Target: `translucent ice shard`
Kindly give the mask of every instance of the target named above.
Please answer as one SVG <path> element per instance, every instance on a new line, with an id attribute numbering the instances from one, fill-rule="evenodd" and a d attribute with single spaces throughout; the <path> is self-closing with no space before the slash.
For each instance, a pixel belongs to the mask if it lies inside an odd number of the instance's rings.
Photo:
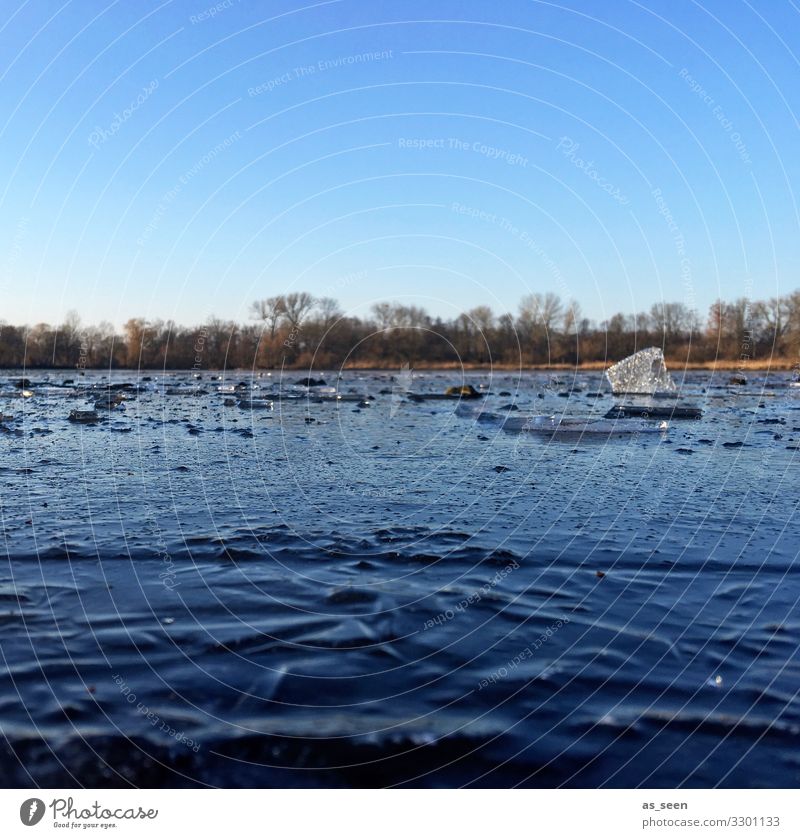
<path id="1" fill-rule="evenodd" d="M 652 347 L 640 351 L 610 367 L 605 373 L 614 393 L 641 394 L 651 395 L 662 392 L 674 392 L 676 387 L 666 367 L 662 350 L 656 347 Z"/>

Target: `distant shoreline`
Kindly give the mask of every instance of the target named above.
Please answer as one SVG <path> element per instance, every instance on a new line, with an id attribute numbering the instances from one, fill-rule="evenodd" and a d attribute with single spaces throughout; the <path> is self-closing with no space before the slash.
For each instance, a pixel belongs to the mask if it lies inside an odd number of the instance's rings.
<path id="1" fill-rule="evenodd" d="M 495 370 L 529 372 L 558 371 L 604 371 L 622 358 L 614 360 L 585 362 L 577 365 L 558 363 L 547 365 L 522 365 L 500 363 L 489 365 L 483 364 L 452 364 L 448 365 L 419 363 L 411 366 L 413 371 L 450 371 L 462 369 L 466 371 L 490 371 Z M 751 361 L 723 360 L 703 362 L 679 362 L 666 359 L 666 365 L 671 374 L 682 370 L 697 371 L 764 371 L 787 372 L 800 367 L 800 361 L 793 362 L 789 359 L 774 359 L 770 361 Z M 397 367 L 377 367 L 365 365 L 348 365 L 341 369 L 348 370 L 397 372 Z"/>
<path id="2" fill-rule="evenodd" d="M 183 372 L 201 375 L 224 372 L 241 374 L 248 373 L 273 373 L 277 372 L 319 374 L 326 372 L 346 371 L 394 373 L 399 372 L 400 364 L 378 366 L 367 363 L 352 363 L 339 367 L 296 364 L 267 368 L 240 367 L 200 368 L 171 367 L 141 368 L 115 366 L 109 370 L 108 366 L 86 366 L 79 370 L 72 367 L 38 367 L 9 366 L 1 369 L 8 372 L 24 372 L 28 374 L 52 372 L 79 377 L 85 371 L 123 373 L 146 375 Z M 422 361 L 410 364 L 410 370 L 420 372 L 490 372 L 494 371 L 511 372 L 602 372 L 609 368 L 616 360 L 585 362 L 577 365 L 562 363 L 555 363 L 548 365 L 524 365 L 504 363 L 487 364 L 467 363 L 430 363 Z M 681 371 L 770 372 L 788 372 L 800 368 L 800 360 L 794 361 L 784 358 L 761 361 L 720 360 L 701 362 L 682 362 L 666 359 L 667 368 L 673 374 Z"/>
<path id="3" fill-rule="evenodd" d="M 529 293 L 520 300 L 517 313 L 496 314 L 489 306 L 481 305 L 447 320 L 435 318 L 418 306 L 388 301 L 374 303 L 365 315 L 346 314 L 335 299 L 297 291 L 256 300 L 250 306 L 250 322 L 244 323 L 209 316 L 202 325 L 184 326 L 169 320 L 133 317 L 119 330 L 109 323 L 84 326 L 77 311 L 68 312 L 62 325 L 14 326 L 0 322 L 0 368 L 61 369 L 196 370 L 368 370 L 468 370 L 599 371 L 647 347 L 660 348 L 672 370 L 800 371 L 800 288 L 787 295 L 757 302 L 742 297 L 732 302 L 716 300 L 704 325 L 697 311 L 680 302 L 660 302 L 635 315 L 618 313 L 598 324 L 582 316 L 577 302 L 565 303 L 554 293 Z"/>

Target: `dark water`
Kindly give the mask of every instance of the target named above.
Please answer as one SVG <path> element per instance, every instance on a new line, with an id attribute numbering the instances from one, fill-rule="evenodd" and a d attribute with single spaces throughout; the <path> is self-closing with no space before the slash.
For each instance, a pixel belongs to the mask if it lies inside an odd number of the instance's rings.
<path id="1" fill-rule="evenodd" d="M 800 632 L 797 517 L 800 391 L 785 387 L 789 376 L 727 388 L 724 375 L 689 374 L 682 387 L 705 411 L 702 421 L 672 422 L 666 434 L 564 442 L 502 431 L 496 424 L 456 415 L 453 402 L 409 402 L 389 374 L 346 374 L 339 389 L 376 396 L 369 406 L 281 402 L 272 412 L 227 406 L 206 373 L 207 395 L 164 396 L 153 381 L 101 425 L 75 425 L 65 419 L 70 409 L 88 405 L 68 389 L 35 387 L 32 399 L 5 397 L 0 409 L 17 417 L 0 432 L 0 653 L 0 785 L 91 786 L 796 786 L 800 781 Z M 470 375 L 492 393 L 486 404 L 582 415 L 604 412 L 615 402 L 592 373 L 549 386 L 547 375 Z M 440 391 L 454 376 L 431 374 L 414 379 L 412 390 Z M 226 383 L 252 380 L 236 373 Z"/>

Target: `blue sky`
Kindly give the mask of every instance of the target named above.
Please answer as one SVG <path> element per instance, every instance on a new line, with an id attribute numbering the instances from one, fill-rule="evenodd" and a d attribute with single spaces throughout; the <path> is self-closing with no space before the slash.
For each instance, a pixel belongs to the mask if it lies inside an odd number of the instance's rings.
<path id="1" fill-rule="evenodd" d="M 212 314 L 244 320 L 252 299 L 297 289 L 338 298 L 348 312 L 363 313 L 374 300 L 406 299 L 446 318 L 482 303 L 507 312 L 528 292 L 551 292 L 580 301 L 585 315 L 600 321 L 617 311 L 639 311 L 660 300 L 686 302 L 704 317 L 713 298 L 767 297 L 799 288 L 798 136 L 800 15 L 791 2 L 729 0 L 613 2 L 334 0 L 330 2 L 71 2 L 61 5 L 40 1 L 21 4 L 0 25 L 0 319 L 15 323 L 57 322 L 72 308 L 87 322 L 143 316 L 196 324 Z"/>

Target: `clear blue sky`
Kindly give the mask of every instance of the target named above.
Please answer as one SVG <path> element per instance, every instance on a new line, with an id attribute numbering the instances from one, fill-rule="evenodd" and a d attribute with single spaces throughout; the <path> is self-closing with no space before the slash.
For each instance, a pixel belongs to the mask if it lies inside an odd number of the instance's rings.
<path id="1" fill-rule="evenodd" d="M 445 318 L 485 302 L 498 312 L 514 310 L 523 293 L 552 291 L 578 300 L 592 319 L 642 309 L 659 300 L 682 301 L 705 314 L 714 297 L 770 296 L 799 287 L 800 11 L 789 0 L 608 0 L 503 0 L 382 0 L 170 2 L 36 2 L 7 5 L 0 34 L 0 319 L 15 323 L 57 322 L 72 308 L 88 323 L 104 319 L 118 325 L 134 314 L 196 324 L 211 314 L 245 320 L 250 300 L 295 289 L 338 298 L 347 310 L 360 313 L 375 300 L 406 298 Z"/>

